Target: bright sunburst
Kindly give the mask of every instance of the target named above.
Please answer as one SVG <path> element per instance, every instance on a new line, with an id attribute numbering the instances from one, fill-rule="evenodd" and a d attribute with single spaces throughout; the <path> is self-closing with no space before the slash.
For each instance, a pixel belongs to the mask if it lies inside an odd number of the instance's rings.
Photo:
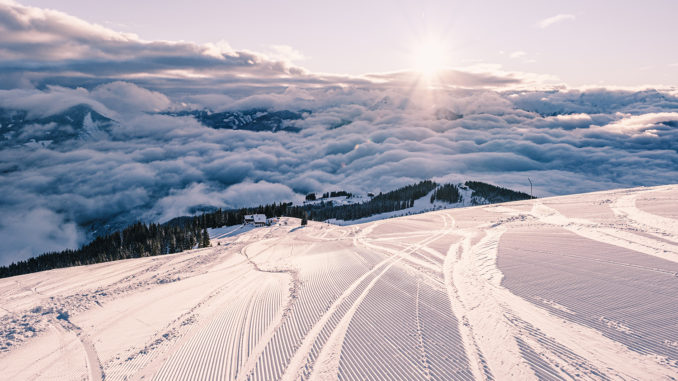
<path id="1" fill-rule="evenodd" d="M 426 77 L 430 77 L 442 70 L 449 64 L 446 44 L 442 40 L 430 38 L 418 43 L 413 49 L 414 69 Z"/>

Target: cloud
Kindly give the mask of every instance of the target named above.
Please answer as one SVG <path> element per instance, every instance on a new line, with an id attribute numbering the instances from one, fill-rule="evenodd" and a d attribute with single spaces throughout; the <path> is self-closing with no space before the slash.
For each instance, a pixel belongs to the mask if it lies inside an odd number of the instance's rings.
<path id="1" fill-rule="evenodd" d="M 570 14 L 560 14 L 540 20 L 537 24 L 538 27 L 544 29 L 561 22 L 574 20 L 576 18 L 574 15 Z"/>
<path id="2" fill-rule="evenodd" d="M 486 88 L 490 89 L 534 87 L 550 87 L 553 83 L 554 77 L 534 75 L 530 73 L 510 72 L 503 71 L 500 66 L 483 66 L 442 70 L 436 73 L 435 80 L 438 85 L 451 88 Z M 419 72 L 402 71 L 400 72 L 368 74 L 363 77 L 372 82 L 370 86 L 387 88 L 392 87 L 399 88 L 408 87 L 413 88 L 424 80 Z"/>
<path id="3" fill-rule="evenodd" d="M 540 196 L 674 182 L 678 175 L 678 92 L 674 89 L 567 89 L 554 77 L 507 71 L 496 65 L 479 65 L 439 72 L 432 87 L 415 72 L 376 73 L 358 77 L 319 75 L 266 55 L 234 50 L 226 43 L 200 45 L 188 43 L 143 41 L 136 36 L 118 33 L 60 13 L 4 2 L 0 4 L 0 118 L 0 256 L 0 264 L 46 251 L 79 245 L 92 235 L 122 227 L 135 220 L 160 221 L 210 208 L 227 208 L 301 199 L 305 193 L 344 189 L 356 193 L 387 191 L 426 178 L 486 181 L 526 191 L 527 176 L 535 182 L 535 193 Z M 209 112 L 260 110 L 297 112 L 304 117 L 288 122 L 298 133 L 209 128 L 190 116 L 172 116 L 167 111 L 205 110 Z M 81 104 L 113 120 L 108 124 L 84 123 L 83 115 L 61 115 L 64 111 Z M 33 123 L 15 123 L 25 113 Z M 462 118 L 444 118 L 458 113 Z"/>
<path id="4" fill-rule="evenodd" d="M 338 86 L 376 86 L 393 87 L 410 86 L 418 80 L 418 74 L 410 72 L 385 73 L 362 76 L 337 75 L 312 73 L 293 63 L 304 60 L 304 55 L 293 47 L 285 45 L 272 45 L 263 53 L 235 50 L 226 42 L 200 44 L 168 41 L 146 41 L 133 34 L 117 32 L 100 25 L 93 24 L 58 11 L 25 6 L 12 2 L 1 2 L 0 10 L 0 89 L 43 88 L 50 86 L 92 88 L 118 81 L 131 82 L 150 90 L 159 91 L 168 96 L 202 93 L 208 88 L 223 95 L 240 97 L 256 93 L 281 91 L 291 86 L 317 87 Z M 441 73 L 439 80 L 447 86 L 466 87 L 482 86 L 495 88 L 521 86 L 536 87 L 543 78 L 486 67 L 480 70 L 476 68 L 460 68 Z"/>
<path id="5" fill-rule="evenodd" d="M 122 113 L 129 113 L 130 111 L 139 112 L 143 111 L 156 112 L 167 109 L 171 103 L 167 96 L 161 93 L 148 90 L 127 82 L 116 81 L 96 87 L 92 90 L 91 95 L 94 99 L 105 105 L 110 109 Z"/>
<path id="6" fill-rule="evenodd" d="M 650 113 L 639 115 L 626 115 L 621 119 L 601 127 L 602 130 L 609 131 L 614 133 L 630 135 L 634 136 L 638 134 L 647 134 L 656 137 L 657 129 L 671 130 L 678 125 L 678 112 L 664 112 L 660 113 Z"/>
<path id="7" fill-rule="evenodd" d="M 510 58 L 517 58 L 524 57 L 527 53 L 523 51 L 515 51 L 510 54 Z"/>
<path id="8" fill-rule="evenodd" d="M 301 80 L 306 72 L 304 69 L 290 65 L 287 60 L 272 60 L 260 54 L 232 50 L 226 43 L 200 45 L 186 42 L 145 41 L 133 34 L 116 32 L 102 26 L 90 23 L 58 11 L 24 6 L 14 3 L 0 3 L 0 52 L 3 58 L 0 62 L 0 69 L 3 73 L 0 84 L 16 86 L 17 81 L 10 78 L 20 77 L 36 86 L 47 80 L 55 81 L 59 77 L 102 77 L 128 79 L 141 76 L 186 79 L 217 75 L 223 78 L 234 78 L 249 75 L 270 79 L 296 76 Z M 284 52 L 287 58 L 296 51 L 288 47 L 278 47 L 274 50 L 280 55 Z"/>
<path id="9" fill-rule="evenodd" d="M 327 87 L 304 88 L 292 86 L 283 91 L 242 96 L 207 93 L 179 97 L 145 89 L 130 83 L 114 82 L 89 89 L 52 87 L 41 90 L 0 90 L 0 108 L 45 115 L 81 101 L 111 116 L 115 121 L 100 137 L 84 139 L 76 138 L 43 146 L 38 144 L 13 144 L 7 124 L 0 128 L 3 139 L 0 154 L 0 210 L 5 222 L 0 228 L 0 241 L 15 242 L 2 250 L 21 256 L 83 242 L 87 234 L 82 225 L 99 232 L 137 220 L 160 221 L 212 207 L 228 208 L 299 199 L 306 193 L 342 189 L 358 193 L 385 191 L 426 178 L 476 179 L 524 189 L 528 175 L 536 183 L 539 196 L 632 186 L 671 183 L 678 175 L 678 97 L 667 92 L 606 90 L 499 91 L 482 87 L 429 90 L 428 95 L 393 86 Z M 226 110 L 265 109 L 303 111 L 304 119 L 290 122 L 301 131 L 297 133 L 212 129 L 187 116 L 177 117 L 153 111 L 188 106 L 199 109 L 219 107 Z M 16 226 L 25 213 L 46 213 L 46 221 L 56 221 L 55 232 L 43 227 L 49 239 L 39 240 L 25 250 L 18 250 Z M 37 142 L 49 140 L 64 127 L 78 132 L 78 125 L 65 126 L 53 123 L 24 126 L 21 138 Z M 464 116 L 455 120 L 439 119 L 441 108 Z"/>
<path id="10" fill-rule="evenodd" d="M 73 89 L 54 86 L 50 86 L 44 91 L 39 91 L 23 89 L 0 90 L 0 105 L 5 108 L 14 109 L 27 110 L 31 116 L 38 117 L 42 117 L 56 114 L 76 105 L 80 104 L 84 104 L 88 105 L 101 114 L 107 115 L 111 113 L 102 103 L 91 98 L 88 91 L 82 88 Z"/>
<path id="11" fill-rule="evenodd" d="M 81 87 L 75 88 L 70 88 L 58 86 L 49 86 L 43 91 L 24 89 L 0 90 L 0 107 L 13 109 L 28 110 L 31 117 L 44 117 L 57 114 L 77 105 L 87 105 L 104 116 L 118 119 L 144 112 L 156 112 L 168 109 L 172 104 L 168 97 L 161 93 L 148 90 L 128 82 L 115 81 L 95 87 L 91 91 Z"/>
<path id="12" fill-rule="evenodd" d="M 305 60 L 306 58 L 303 53 L 289 45 L 269 45 L 269 51 L 267 54 L 267 56 L 274 60 L 277 60 L 291 63 Z"/>
<path id="13" fill-rule="evenodd" d="M 193 214 L 200 210 L 210 210 L 216 208 L 237 208 L 262 205 L 269 203 L 273 200 L 297 200 L 301 198 L 292 189 L 282 184 L 276 184 L 263 181 L 255 182 L 245 182 L 236 184 L 223 189 L 214 188 L 202 183 L 195 183 L 183 189 L 170 191 L 168 195 L 158 200 L 152 209 L 145 213 L 144 219 L 164 222 L 178 216 Z"/>
<path id="14" fill-rule="evenodd" d="M 0 218 L 0 254 L 1 252 L 0 263 L 7 264 L 29 258 L 38 253 L 49 251 L 58 251 L 68 247 L 74 248 L 83 240 L 84 235 L 75 223 L 65 221 L 63 216 L 45 208 L 36 208 L 27 212 L 17 213 L 1 213 Z"/>

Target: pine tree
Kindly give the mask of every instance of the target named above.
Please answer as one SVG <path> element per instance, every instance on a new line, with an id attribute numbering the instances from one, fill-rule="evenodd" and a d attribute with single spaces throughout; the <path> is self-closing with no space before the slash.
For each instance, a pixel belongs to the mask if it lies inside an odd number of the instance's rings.
<path id="1" fill-rule="evenodd" d="M 306 212 L 304 212 L 301 222 L 301 225 L 304 226 L 308 224 L 308 213 Z"/>
<path id="2" fill-rule="evenodd" d="M 211 244 L 208 232 L 207 232 L 206 228 L 203 228 L 202 237 L 202 241 L 200 245 L 202 248 L 209 247 L 211 246 Z"/>

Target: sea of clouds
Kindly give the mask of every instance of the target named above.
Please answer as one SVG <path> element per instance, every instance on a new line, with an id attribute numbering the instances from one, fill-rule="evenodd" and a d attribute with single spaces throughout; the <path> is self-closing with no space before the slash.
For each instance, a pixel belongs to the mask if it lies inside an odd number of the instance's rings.
<path id="1" fill-rule="evenodd" d="M 356 193 L 385 191 L 428 178 L 444 181 L 479 180 L 529 192 L 529 177 L 535 185 L 535 196 L 546 196 L 624 187 L 673 183 L 678 179 L 678 93 L 673 89 L 573 89 L 550 83 L 551 78 L 523 73 L 508 73 L 496 69 L 450 70 L 433 79 L 406 72 L 351 77 L 310 73 L 287 62 L 248 52 L 236 52 L 223 45 L 142 41 L 134 35 L 121 34 L 59 12 L 0 2 L 0 109 L 26 111 L 30 117 L 48 117 L 83 103 L 114 121 L 101 133 L 50 145 L 5 143 L 0 150 L 0 266 L 44 251 L 75 247 L 92 237 L 87 226 L 123 225 L 136 220 L 161 222 L 205 208 L 250 206 L 277 201 L 300 201 L 305 193 L 344 189 Z M 296 111 L 304 118 L 290 122 L 300 133 L 210 129 L 189 116 L 170 116 L 166 112 L 207 108 L 216 112 L 258 109 Z M 23 136 L 42 141 L 55 124 L 24 126 Z"/>

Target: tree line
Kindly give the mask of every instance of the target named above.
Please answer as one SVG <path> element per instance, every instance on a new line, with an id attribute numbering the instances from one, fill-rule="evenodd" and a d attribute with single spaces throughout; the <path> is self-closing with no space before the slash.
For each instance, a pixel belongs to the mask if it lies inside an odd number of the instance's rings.
<path id="1" fill-rule="evenodd" d="M 475 181 L 467 181 L 463 184 L 472 190 L 472 198 L 477 198 L 479 197 L 485 200 L 489 203 L 494 203 L 525 200 L 533 198 L 527 193 L 515 191 L 510 189 L 501 187 L 486 183 Z"/>
<path id="2" fill-rule="evenodd" d="M 97 237 L 86 245 L 74 250 L 69 249 L 58 252 L 50 252 L 5 266 L 0 267 L 0 278 L 59 268 L 91 264 L 126 259 L 152 256 L 175 253 L 198 247 L 206 247 L 210 246 L 209 236 L 204 226 L 196 223 L 191 223 L 184 226 L 152 224 L 138 222 L 120 231 Z"/>
<path id="3" fill-rule="evenodd" d="M 386 193 L 379 193 L 373 197 L 368 201 L 361 203 L 341 205 L 336 205 L 331 201 L 323 201 L 313 204 L 307 204 L 300 206 L 289 206 L 287 216 L 302 218 L 306 212 L 310 220 L 323 221 L 330 219 L 347 220 L 354 220 L 378 214 L 396 211 L 409 208 L 414 205 L 414 201 L 425 196 L 432 190 L 436 188 L 438 184 L 430 180 L 426 180 L 412 185 L 408 185 Z"/>
<path id="4" fill-rule="evenodd" d="M 461 201 L 461 195 L 457 186 L 453 184 L 444 184 L 437 188 L 433 193 L 430 199 L 431 204 L 432 203 L 437 200 L 438 200 L 450 203 L 457 203 Z"/>
<path id="5" fill-rule="evenodd" d="M 263 214 L 269 217 L 279 216 L 295 217 L 304 220 L 324 221 L 329 219 L 354 220 L 378 214 L 406 209 L 414 206 L 415 200 L 422 198 L 435 189 L 431 197 L 431 202 L 438 200 L 454 203 L 459 202 L 461 197 L 457 186 L 452 184 L 439 185 L 433 181 L 425 180 L 416 184 L 405 186 L 389 192 L 376 195 L 368 201 L 358 204 L 336 205 L 331 201 L 322 201 L 314 204 L 294 205 L 290 203 L 276 203 L 249 208 L 225 210 L 220 209 L 196 216 L 179 217 L 162 224 L 137 222 L 117 232 L 96 238 L 78 249 L 44 253 L 38 256 L 0 267 L 0 278 L 59 268 L 91 264 L 124 259 L 170 254 L 201 247 L 210 247 L 210 241 L 207 229 L 242 224 L 246 214 Z M 489 203 L 529 199 L 529 195 L 481 182 L 467 181 L 464 185 L 473 190 L 472 196 L 484 197 Z"/>

